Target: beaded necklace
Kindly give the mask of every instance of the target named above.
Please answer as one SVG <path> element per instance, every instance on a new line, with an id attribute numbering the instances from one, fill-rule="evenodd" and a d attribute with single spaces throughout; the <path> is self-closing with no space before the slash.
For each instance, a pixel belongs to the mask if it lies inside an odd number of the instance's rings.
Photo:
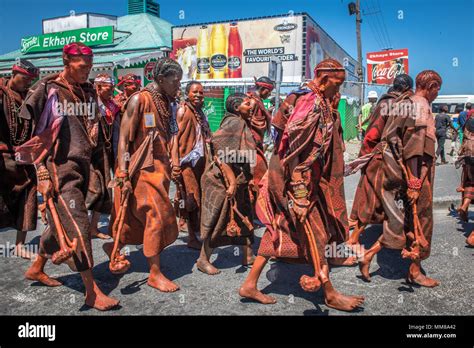
<path id="1" fill-rule="evenodd" d="M 166 102 L 167 98 L 162 94 L 158 92 L 157 88 L 153 84 L 149 84 L 145 89 L 151 94 L 154 104 L 157 109 L 168 139 L 171 139 L 170 122 L 171 112 Z"/>
<path id="2" fill-rule="evenodd" d="M 31 120 L 25 119 L 24 120 L 18 117 L 21 104 L 21 102 L 19 106 L 16 100 L 12 90 L 7 84 L 4 89 L 6 93 L 7 115 L 7 121 L 9 125 L 9 129 L 10 141 L 13 146 L 17 146 L 23 144 L 27 139 L 29 135 L 31 126 Z M 22 125 L 20 135 L 19 133 L 20 124 Z"/>
<path id="3" fill-rule="evenodd" d="M 90 116 L 87 112 L 85 115 L 74 115 L 79 118 L 79 123 L 82 129 L 85 133 L 90 143 L 94 145 L 97 145 L 93 138 L 93 123 L 88 121 Z M 59 76 L 59 78 L 64 84 L 67 88 L 70 94 L 76 103 L 77 104 L 82 104 L 82 101 L 76 96 L 70 83 L 66 79 L 62 72 Z M 80 85 L 77 85 L 81 92 L 85 104 L 87 101 L 86 96 L 84 91 Z"/>
<path id="4" fill-rule="evenodd" d="M 210 127 L 208 122 L 204 114 L 201 109 L 199 111 L 188 101 L 186 101 L 186 105 L 190 108 L 194 115 L 202 132 L 204 138 L 207 142 L 210 139 L 211 135 Z"/>

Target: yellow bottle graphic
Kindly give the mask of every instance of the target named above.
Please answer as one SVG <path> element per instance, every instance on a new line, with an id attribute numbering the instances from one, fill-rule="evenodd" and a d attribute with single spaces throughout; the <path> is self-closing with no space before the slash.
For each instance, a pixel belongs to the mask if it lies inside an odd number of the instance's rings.
<path id="1" fill-rule="evenodd" d="M 221 79 L 225 78 L 225 74 L 227 63 L 227 37 L 225 28 L 224 24 L 216 24 L 212 26 L 211 37 L 211 66 L 212 78 L 217 79 Z"/>
<path id="2" fill-rule="evenodd" d="M 211 65 L 210 63 L 211 57 L 210 40 L 208 32 L 208 26 L 202 26 L 199 33 L 197 45 L 197 79 L 209 79 L 211 76 Z"/>

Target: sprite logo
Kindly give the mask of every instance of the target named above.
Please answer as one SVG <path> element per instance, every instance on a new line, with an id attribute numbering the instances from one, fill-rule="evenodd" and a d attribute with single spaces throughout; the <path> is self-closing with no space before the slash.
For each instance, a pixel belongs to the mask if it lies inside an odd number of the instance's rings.
<path id="1" fill-rule="evenodd" d="M 21 41 L 21 51 L 22 53 L 26 53 L 30 51 L 32 48 L 41 46 L 40 45 L 40 41 L 38 36 L 31 36 L 33 37 L 26 38 L 22 38 Z"/>

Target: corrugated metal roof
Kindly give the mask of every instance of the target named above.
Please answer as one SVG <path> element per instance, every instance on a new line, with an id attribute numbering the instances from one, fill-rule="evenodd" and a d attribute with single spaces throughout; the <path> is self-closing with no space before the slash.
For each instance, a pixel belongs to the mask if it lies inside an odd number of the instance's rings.
<path id="1" fill-rule="evenodd" d="M 113 63 L 121 59 L 130 59 L 155 52 L 159 52 L 160 48 L 166 47 L 171 48 L 171 24 L 164 20 L 155 16 L 145 13 L 118 17 L 116 32 L 114 32 L 114 44 L 94 48 L 94 64 L 103 63 Z M 56 51 L 28 54 L 22 54 L 19 49 L 14 51 L 0 56 L 0 70 L 11 67 L 16 58 L 22 58 L 30 60 L 39 67 L 62 66 L 61 51 Z M 132 52 L 138 50 L 142 52 Z"/>
<path id="2" fill-rule="evenodd" d="M 147 51 L 143 51 L 126 53 L 110 54 L 94 54 L 94 69 L 101 67 L 107 67 L 120 66 L 123 68 L 130 67 L 134 65 L 149 61 L 153 58 L 158 58 L 162 56 L 162 52 L 159 50 L 151 50 Z M 50 58 L 43 58 L 34 60 L 30 60 L 37 66 L 40 67 L 42 72 L 62 70 L 63 66 L 62 61 L 62 57 L 52 57 Z M 12 66 L 12 61 L 5 61 L 0 63 L 0 73 L 9 73 Z"/>

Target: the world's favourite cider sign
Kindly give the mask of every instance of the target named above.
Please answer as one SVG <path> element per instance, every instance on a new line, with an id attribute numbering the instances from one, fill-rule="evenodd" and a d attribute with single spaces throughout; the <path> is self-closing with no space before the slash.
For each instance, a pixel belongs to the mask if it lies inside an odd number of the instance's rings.
<path id="1" fill-rule="evenodd" d="M 104 27 L 86 28 L 72 30 L 29 37 L 21 39 L 21 52 L 26 53 L 41 52 L 62 49 L 63 46 L 73 42 L 81 42 L 88 46 L 93 46 L 113 43 L 113 26 L 102 26 Z"/>
<path id="2" fill-rule="evenodd" d="M 289 15 L 285 16 L 253 19 L 246 19 L 195 25 L 177 26 L 172 29 L 173 36 L 171 57 L 177 60 L 183 70 L 183 80 L 195 79 L 200 80 L 252 78 L 268 75 L 268 64 L 272 56 L 276 56 L 283 62 L 283 82 L 301 82 L 302 70 L 303 40 L 303 16 Z"/>

